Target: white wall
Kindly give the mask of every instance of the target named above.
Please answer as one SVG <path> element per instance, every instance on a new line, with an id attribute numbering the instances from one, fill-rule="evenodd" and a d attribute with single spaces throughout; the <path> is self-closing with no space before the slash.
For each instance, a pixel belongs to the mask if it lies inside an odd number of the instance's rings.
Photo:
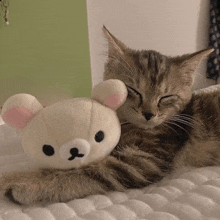
<path id="1" fill-rule="evenodd" d="M 102 26 L 105 25 L 109 31 L 128 46 L 134 49 L 154 49 L 166 55 L 181 55 L 184 53 L 189 53 L 208 47 L 209 9 L 209 0 L 124 0 L 87 0 L 87 8 L 89 36 L 92 76 L 93 85 L 94 85 L 101 81 L 104 68 L 104 63 L 106 58 L 103 54 L 107 51 L 107 45 L 102 34 Z M 214 81 L 205 78 L 206 62 L 203 62 L 200 66 L 195 82 L 194 89 L 205 87 L 214 83 Z"/>

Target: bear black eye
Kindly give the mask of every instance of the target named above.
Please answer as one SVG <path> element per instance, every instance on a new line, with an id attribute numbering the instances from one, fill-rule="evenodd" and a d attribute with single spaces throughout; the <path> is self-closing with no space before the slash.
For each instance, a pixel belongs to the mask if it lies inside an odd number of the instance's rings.
<path id="1" fill-rule="evenodd" d="M 51 156 L 54 154 L 54 148 L 50 145 L 44 145 L 43 148 L 43 152 L 46 154 L 44 155 Z"/>
<path id="2" fill-rule="evenodd" d="M 95 141 L 97 142 L 101 142 L 104 138 L 104 132 L 102 131 L 100 131 L 96 133 L 95 136 Z"/>

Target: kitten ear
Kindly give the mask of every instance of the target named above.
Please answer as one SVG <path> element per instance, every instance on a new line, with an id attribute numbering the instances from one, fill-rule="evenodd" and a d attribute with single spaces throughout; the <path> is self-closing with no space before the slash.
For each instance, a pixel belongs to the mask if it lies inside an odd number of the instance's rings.
<path id="1" fill-rule="evenodd" d="M 182 61 L 180 67 L 186 73 L 191 73 L 191 74 L 195 72 L 199 65 L 201 61 L 209 56 L 214 50 L 213 48 L 208 48 L 210 49 L 205 49 L 191 54 L 189 55 L 185 55 L 182 57 Z"/>
<path id="2" fill-rule="evenodd" d="M 125 45 L 111 34 L 103 24 L 103 28 L 102 28 L 104 35 L 108 41 L 108 46 L 109 52 L 108 50 L 108 55 L 111 57 L 118 54 L 118 53 L 122 55 L 123 53 L 124 55 L 124 53 L 127 48 Z"/>

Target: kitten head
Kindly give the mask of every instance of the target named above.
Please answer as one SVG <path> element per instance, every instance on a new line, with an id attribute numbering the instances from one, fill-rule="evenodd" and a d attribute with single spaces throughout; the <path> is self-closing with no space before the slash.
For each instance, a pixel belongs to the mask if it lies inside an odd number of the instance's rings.
<path id="1" fill-rule="evenodd" d="M 191 98 L 191 89 L 195 76 L 195 72 L 201 60 L 209 55 L 214 49 L 207 49 L 192 54 L 188 54 L 181 56 L 173 57 L 169 57 L 152 50 L 142 50 L 140 51 L 131 49 L 116 38 L 104 27 L 103 28 L 104 34 L 108 41 L 108 59 L 105 65 L 104 79 L 120 79 L 126 84 L 128 91 L 127 101 L 119 108 L 117 112 L 121 122 L 129 122 L 139 127 L 146 129 L 153 128 L 162 123 L 182 111 Z"/>

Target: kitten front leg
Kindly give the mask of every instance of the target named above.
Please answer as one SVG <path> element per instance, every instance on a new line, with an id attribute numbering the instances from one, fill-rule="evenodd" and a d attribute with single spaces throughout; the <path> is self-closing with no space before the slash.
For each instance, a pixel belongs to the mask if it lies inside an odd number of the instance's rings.
<path id="1" fill-rule="evenodd" d="M 93 183 L 91 179 L 87 179 L 83 176 L 79 174 L 80 172 L 76 170 L 67 171 L 49 170 L 46 170 L 38 172 L 20 172 L 8 174 L 3 175 L 0 179 L 0 193 L 6 197 L 14 203 L 27 205 L 35 203 L 58 202 L 63 202 L 68 201 L 72 199 L 79 198 L 90 194 L 93 192 L 99 193 L 103 193 L 105 191 L 96 184 Z"/>
<path id="2" fill-rule="evenodd" d="M 159 161 L 155 161 L 152 155 L 136 149 L 127 148 L 122 151 L 116 152 L 102 160 L 88 165 L 78 169 L 64 170 L 45 170 L 38 172 L 34 172 L 14 173 L 2 176 L 0 179 L 0 193 L 4 195 L 12 201 L 21 204 L 29 204 L 43 202 L 41 203 L 52 202 L 66 202 L 73 199 L 80 198 L 93 194 L 102 194 L 109 191 L 123 191 L 129 188 L 138 188 L 146 186 L 161 179 L 165 175 L 159 167 Z"/>
<path id="3" fill-rule="evenodd" d="M 6 197 L 13 202 L 19 204 L 31 204 L 35 203 L 58 202 L 65 202 L 73 199 L 80 198 L 84 197 L 91 194 L 95 194 L 103 193 L 109 190 L 123 190 L 123 187 L 114 180 L 111 175 L 105 172 L 105 167 L 102 172 L 103 167 L 102 163 L 106 164 L 103 159 L 103 162 L 101 161 L 79 169 L 65 170 L 56 170 L 50 169 L 37 172 L 18 172 L 7 174 L 2 175 L 0 178 L 0 194 Z M 106 184 L 108 185 L 106 188 Z"/>

